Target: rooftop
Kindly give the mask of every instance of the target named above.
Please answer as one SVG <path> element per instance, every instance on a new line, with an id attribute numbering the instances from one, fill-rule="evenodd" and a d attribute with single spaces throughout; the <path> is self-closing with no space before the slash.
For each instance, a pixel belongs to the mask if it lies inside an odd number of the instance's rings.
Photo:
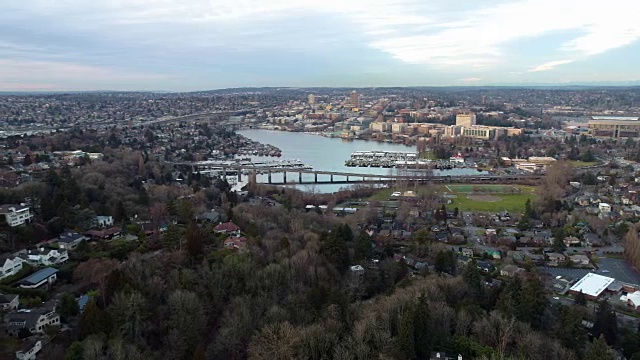
<path id="1" fill-rule="evenodd" d="M 22 283 L 37 284 L 42 281 L 46 279 L 52 275 L 57 273 L 58 271 L 57 269 L 48 267 L 43 269 L 42 269 L 31 275 L 23 279 L 21 282 Z"/>
<path id="2" fill-rule="evenodd" d="M 604 121 L 639 121 L 640 119 L 639 117 L 631 116 L 592 116 L 591 120 Z"/>
<path id="3" fill-rule="evenodd" d="M 570 291 L 581 292 L 588 296 L 597 297 L 610 285 L 615 281 L 614 279 L 593 273 L 588 273 L 574 285 L 570 289 Z"/>

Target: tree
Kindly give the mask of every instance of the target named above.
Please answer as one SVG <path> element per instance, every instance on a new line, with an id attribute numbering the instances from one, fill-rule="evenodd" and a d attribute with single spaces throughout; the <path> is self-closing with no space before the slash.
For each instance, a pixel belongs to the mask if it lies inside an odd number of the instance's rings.
<path id="1" fill-rule="evenodd" d="M 398 355 L 397 358 L 402 359 L 412 359 L 416 358 L 414 331 L 415 333 L 414 324 L 414 318 L 413 309 L 407 309 L 400 315 L 398 329 L 398 334 L 395 338 L 395 348 Z"/>
<path id="2" fill-rule="evenodd" d="M 100 292 L 100 299 L 102 303 L 102 306 L 106 306 L 108 301 L 109 294 L 107 294 L 107 281 L 109 274 L 118 268 L 119 264 L 118 260 L 93 258 L 78 265 L 74 271 L 74 278 L 85 285 L 97 285 Z"/>
<path id="3" fill-rule="evenodd" d="M 122 200 L 119 200 L 116 204 L 114 211 L 114 220 L 117 222 L 122 222 L 127 220 L 127 213 L 124 204 Z"/>
<path id="4" fill-rule="evenodd" d="M 439 273 L 446 272 L 450 274 L 453 274 L 455 270 L 455 256 L 453 252 L 447 250 L 445 251 L 439 251 L 436 257 L 434 267 L 435 267 L 435 271 Z"/>
<path id="5" fill-rule="evenodd" d="M 574 304 L 581 306 L 586 306 L 587 304 L 587 300 L 585 295 L 581 290 L 576 296 L 574 302 Z"/>
<path id="6" fill-rule="evenodd" d="M 60 300 L 60 304 L 58 310 L 62 318 L 67 322 L 69 318 L 78 314 L 79 310 L 78 304 L 76 300 L 71 294 L 65 293 Z"/>
<path id="7" fill-rule="evenodd" d="M 614 360 L 614 355 L 611 350 L 607 345 L 607 343 L 603 336 L 601 336 L 596 339 L 590 344 L 588 348 L 584 360 Z"/>
<path id="8" fill-rule="evenodd" d="M 602 335 L 608 344 L 615 345 L 618 337 L 618 331 L 616 315 L 615 311 L 612 309 L 610 304 L 606 301 L 601 301 L 596 312 L 596 316 L 593 328 L 593 335 L 598 338 Z"/>
<path id="9" fill-rule="evenodd" d="M 148 307 L 148 303 L 146 299 L 141 293 L 136 291 L 128 293 L 119 292 L 114 295 L 113 300 L 108 310 L 113 320 L 114 327 L 120 330 L 123 339 L 131 341 L 137 341 L 141 339 L 145 323 L 149 314 Z"/>
<path id="10" fill-rule="evenodd" d="M 248 360 L 286 360 L 296 358 L 296 348 L 300 340 L 298 333 L 294 327 L 287 322 L 268 325 L 262 328 L 259 333 L 254 336 L 248 346 Z"/>
<path id="11" fill-rule="evenodd" d="M 108 314 L 98 306 L 95 300 L 91 300 L 85 307 L 83 312 L 81 315 L 79 324 L 80 332 L 80 337 L 83 338 L 93 334 L 109 334 L 111 330 L 111 323 Z"/>
<path id="12" fill-rule="evenodd" d="M 372 240 L 370 236 L 363 230 L 359 234 L 356 240 L 354 248 L 354 261 L 356 263 L 365 261 L 371 256 L 372 248 Z"/>
<path id="13" fill-rule="evenodd" d="M 348 267 L 349 263 L 349 257 L 347 244 L 343 233 L 335 230 L 328 234 L 326 233 L 322 234 L 321 238 L 322 244 L 322 253 L 329 262 L 334 265 L 337 270 L 341 273 L 344 273 Z"/>
<path id="14" fill-rule="evenodd" d="M 65 360 L 82 360 L 83 352 L 83 346 L 81 342 L 78 341 L 74 341 L 69 347 L 65 355 Z"/>
<path id="15" fill-rule="evenodd" d="M 206 319 L 203 307 L 198 297 L 195 293 L 184 290 L 176 290 L 168 297 L 168 302 L 170 317 L 169 322 L 170 328 L 180 335 L 175 345 L 177 352 L 183 355 L 188 351 L 195 348 L 199 342 L 201 336 L 202 336 Z"/>
<path id="16" fill-rule="evenodd" d="M 191 223 L 187 228 L 185 234 L 186 245 L 187 247 L 187 252 L 192 259 L 195 259 L 199 257 L 203 254 L 204 250 L 203 234 L 199 227 L 195 223 Z"/>

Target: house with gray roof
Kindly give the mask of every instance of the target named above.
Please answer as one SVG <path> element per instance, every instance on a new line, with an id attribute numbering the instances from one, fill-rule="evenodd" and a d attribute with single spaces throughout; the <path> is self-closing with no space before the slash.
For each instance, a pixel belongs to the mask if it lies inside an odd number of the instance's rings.
<path id="1" fill-rule="evenodd" d="M 60 248 L 60 249 L 71 250 L 75 249 L 81 243 L 88 240 L 87 236 L 74 232 L 66 232 L 62 234 L 55 240 Z"/>
<path id="2" fill-rule="evenodd" d="M 19 295 L 15 294 L 0 294 L 0 310 L 6 311 L 10 311 L 17 308 L 19 305 Z"/>
<path id="3" fill-rule="evenodd" d="M 28 310 L 19 310 L 10 312 L 4 316 L 4 322 L 6 326 L 7 333 L 12 336 L 17 336 L 22 328 L 28 330 L 31 334 L 44 333 L 47 325 L 55 326 L 60 324 L 60 317 L 54 306 L 47 305 L 39 308 Z"/>
<path id="4" fill-rule="evenodd" d="M 45 286 L 48 288 L 50 286 L 56 281 L 57 277 L 58 270 L 54 268 L 48 267 L 38 271 L 35 273 L 30 275 L 23 279 L 19 282 L 21 288 L 34 289 L 39 288 Z"/>

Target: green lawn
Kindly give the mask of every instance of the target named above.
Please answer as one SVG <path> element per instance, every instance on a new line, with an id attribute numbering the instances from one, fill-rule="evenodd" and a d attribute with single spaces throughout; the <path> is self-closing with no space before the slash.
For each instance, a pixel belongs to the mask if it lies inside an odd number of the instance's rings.
<path id="1" fill-rule="evenodd" d="M 495 212 L 505 211 L 516 213 L 523 212 L 527 199 L 535 200 L 535 187 L 516 185 L 484 185 L 462 184 L 452 184 L 450 185 L 438 185 L 434 190 L 440 194 L 448 193 L 458 196 L 456 199 L 452 199 L 452 204 L 447 205 L 447 208 L 452 209 L 457 206 L 460 211 Z M 368 199 L 370 201 L 385 201 L 389 200 L 390 196 L 397 189 L 392 188 L 388 189 L 381 189 Z M 467 197 L 474 192 L 489 195 L 498 199 L 498 201 L 491 202 L 483 201 L 476 201 Z M 419 195 L 427 187 L 421 186 L 416 190 Z M 514 188 L 519 193 L 514 193 Z"/>
<path id="2" fill-rule="evenodd" d="M 458 196 L 456 199 L 452 199 L 452 204 L 448 205 L 447 208 L 457 207 L 461 211 L 493 212 L 506 211 L 514 213 L 519 213 L 524 211 L 525 204 L 528 199 L 534 200 L 535 196 L 535 188 L 530 186 L 510 185 L 450 185 L 443 186 L 444 192 L 452 193 Z M 494 197 L 498 201 L 480 201 L 468 198 L 472 192 L 480 193 L 481 192 Z M 486 191 L 481 191 L 483 187 Z M 515 189 L 518 193 L 513 193 Z"/>
<path id="3" fill-rule="evenodd" d="M 533 200 L 535 195 L 532 193 L 523 193 L 519 194 L 499 194 L 491 195 L 500 199 L 494 202 L 477 201 L 468 198 L 466 194 L 459 194 L 457 199 L 453 199 L 452 204 L 446 206 L 450 209 L 457 207 L 461 211 L 493 212 L 507 211 L 513 213 L 520 213 L 524 211 L 525 204 L 528 199 Z"/>
<path id="4" fill-rule="evenodd" d="M 577 160 L 575 161 L 570 161 L 570 164 L 575 167 L 577 168 L 593 166 L 598 164 L 598 162 L 596 161 L 590 162 L 586 162 Z"/>

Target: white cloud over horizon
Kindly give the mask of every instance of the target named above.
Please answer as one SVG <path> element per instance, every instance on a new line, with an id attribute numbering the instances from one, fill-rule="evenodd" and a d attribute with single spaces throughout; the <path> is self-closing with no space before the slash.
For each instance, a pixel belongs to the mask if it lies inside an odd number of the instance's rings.
<path id="1" fill-rule="evenodd" d="M 0 63 L 10 61 L 13 68 L 20 67 L 21 73 L 0 70 L 0 78 L 11 74 L 11 82 L 59 84 L 61 80 L 41 69 L 49 64 L 56 70 L 63 64 L 76 64 L 88 87 L 108 83 L 138 83 L 145 86 L 192 87 L 249 85 L 253 79 L 261 85 L 314 85 L 324 77 L 328 87 L 341 80 L 333 78 L 347 71 L 353 73 L 357 83 L 364 83 L 368 74 L 361 69 L 375 68 L 377 76 L 387 79 L 384 84 L 407 84 L 416 78 L 435 79 L 442 85 L 458 82 L 527 82 L 544 80 L 541 74 L 553 69 L 567 72 L 557 79 L 568 81 L 604 81 L 620 77 L 599 73 L 600 78 L 580 67 L 597 66 L 598 58 L 612 51 L 638 45 L 640 23 L 634 17 L 640 10 L 640 2 L 617 0 L 602 3 L 573 0 L 504 0 L 470 1 L 461 4 L 445 0 L 301 0 L 238 0 L 232 3 L 219 0 L 107 0 L 91 2 L 83 0 L 24 0 L 0 4 Z M 634 80 L 640 79 L 640 73 L 630 68 Z"/>

